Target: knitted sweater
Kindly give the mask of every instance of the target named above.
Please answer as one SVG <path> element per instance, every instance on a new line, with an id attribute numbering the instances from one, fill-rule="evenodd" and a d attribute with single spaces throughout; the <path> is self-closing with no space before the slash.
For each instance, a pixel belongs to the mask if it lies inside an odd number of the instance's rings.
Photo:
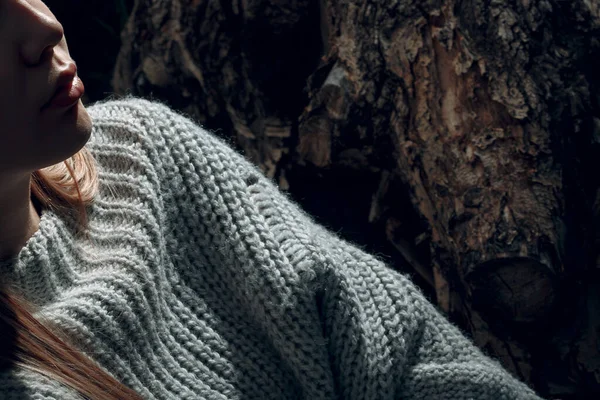
<path id="1" fill-rule="evenodd" d="M 0 266 L 0 277 L 15 284 L 24 296 L 40 307 L 35 316 L 59 325 L 107 371 L 148 399 L 539 399 L 531 390 L 485 356 L 429 303 L 410 280 L 378 259 L 322 227 L 254 166 L 225 142 L 165 105 L 131 97 L 97 103 L 87 108 L 93 120 L 93 133 L 87 145 L 99 164 L 100 191 L 93 205 L 88 207 L 89 238 L 73 233 L 74 220 L 45 209 L 39 227 L 17 256 Z M 0 399 L 78 399 L 72 390 L 35 372 L 16 368 L 0 373 Z"/>

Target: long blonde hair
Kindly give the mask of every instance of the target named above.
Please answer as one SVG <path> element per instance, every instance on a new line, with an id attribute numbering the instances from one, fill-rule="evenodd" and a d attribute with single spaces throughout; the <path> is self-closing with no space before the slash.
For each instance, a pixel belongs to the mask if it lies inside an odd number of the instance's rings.
<path id="1" fill-rule="evenodd" d="M 89 399 L 111 400 L 116 399 L 142 399 L 137 393 L 117 380 L 74 346 L 58 327 L 54 327 L 35 318 L 33 314 L 35 307 L 13 290 L 7 287 L 0 287 L 0 335 L 3 339 L 0 348 L 0 367 L 8 368 L 15 364 L 40 373 L 50 378 L 57 380 L 79 392 L 82 397 Z M 76 213 L 79 228 L 85 231 L 88 224 L 86 206 L 92 203 L 98 191 L 99 182 L 97 169 L 92 155 L 85 147 L 66 161 L 34 172 L 31 181 L 31 197 L 42 208 L 51 209 L 59 213 Z"/>

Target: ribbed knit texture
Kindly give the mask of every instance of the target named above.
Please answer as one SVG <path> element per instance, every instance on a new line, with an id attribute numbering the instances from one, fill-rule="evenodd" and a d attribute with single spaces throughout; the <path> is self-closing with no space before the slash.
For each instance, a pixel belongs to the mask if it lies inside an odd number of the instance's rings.
<path id="1" fill-rule="evenodd" d="M 95 127 L 87 146 L 99 163 L 100 193 L 89 212 L 91 241 L 75 235 L 71 228 L 73 221 L 45 209 L 39 229 L 16 257 L 0 267 L 0 278 L 13 281 L 41 309 L 36 315 L 58 324 L 106 370 L 148 399 L 538 399 L 532 391 L 484 355 L 436 310 L 409 280 L 374 257 L 317 224 L 254 166 L 227 144 L 186 117 L 156 102 L 129 97 L 98 103 L 88 108 Z M 77 395 L 60 384 L 24 369 L 0 373 L 0 395 L 2 399 L 72 399 Z"/>

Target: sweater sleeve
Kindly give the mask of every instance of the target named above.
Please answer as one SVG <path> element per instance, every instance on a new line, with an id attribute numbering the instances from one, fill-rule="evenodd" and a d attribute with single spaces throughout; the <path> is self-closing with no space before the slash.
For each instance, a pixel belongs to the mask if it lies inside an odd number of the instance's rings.
<path id="1" fill-rule="evenodd" d="M 486 356 L 475 346 L 429 302 L 408 278 L 384 265 L 381 261 L 350 244 L 323 233 L 322 238 L 336 243 L 331 259 L 333 272 L 341 266 L 347 272 L 333 273 L 336 277 L 325 289 L 325 298 L 322 304 L 326 331 L 329 337 L 336 337 L 340 345 L 332 347 L 330 351 L 334 354 L 336 373 L 340 378 L 344 398 L 355 398 L 352 389 L 360 390 L 356 382 L 361 382 L 360 375 L 379 368 L 380 380 L 394 380 L 390 387 L 403 399 L 518 399 L 527 400 L 539 399 L 532 390 L 509 374 L 497 362 Z M 358 352 L 345 350 L 344 345 L 357 337 L 370 345 L 358 346 Z M 355 314 L 363 315 L 363 321 L 352 322 L 344 316 Z M 381 391 L 387 386 L 381 384 Z M 374 387 L 380 384 L 373 382 Z"/>
<path id="2" fill-rule="evenodd" d="M 138 99 L 129 101 L 140 122 L 153 138 L 156 149 L 150 157 L 160 177 L 166 208 L 178 211 L 165 220 L 175 220 L 174 227 L 188 236 L 207 238 L 200 250 L 189 251 L 197 257 L 209 247 L 219 254 L 207 253 L 201 257 L 223 264 L 219 272 L 241 297 L 240 306 L 248 307 L 249 313 L 265 330 L 296 373 L 297 378 L 307 386 L 319 379 L 332 380 L 335 397 L 346 399 L 456 399 L 532 400 L 539 399 L 534 392 L 502 368 L 497 362 L 486 356 L 436 309 L 407 277 L 392 269 L 381 260 L 343 239 L 319 224 L 252 164 L 223 141 L 183 116 L 158 103 Z M 183 250 L 174 257 L 185 258 Z M 325 398 L 312 392 L 312 398 Z"/>
<path id="3" fill-rule="evenodd" d="M 324 336 L 327 341 L 331 366 L 338 391 L 343 399 L 448 399 L 531 400 L 540 399 L 532 390 L 509 373 L 496 361 L 485 355 L 431 304 L 409 278 L 388 266 L 381 260 L 318 224 L 270 181 L 261 176 L 251 190 L 259 209 L 268 216 L 271 227 L 282 231 L 279 237 L 294 237 L 304 243 L 308 254 L 314 259 L 311 282 L 313 286 Z"/>

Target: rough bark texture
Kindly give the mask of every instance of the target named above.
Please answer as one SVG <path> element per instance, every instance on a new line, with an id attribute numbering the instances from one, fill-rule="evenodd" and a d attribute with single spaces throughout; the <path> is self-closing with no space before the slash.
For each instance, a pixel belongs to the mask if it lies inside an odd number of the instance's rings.
<path id="1" fill-rule="evenodd" d="M 600 192 L 596 171 L 600 134 L 600 96 L 598 90 L 600 0 L 497 0 L 367 0 L 241 0 L 227 1 L 187 0 L 137 0 L 122 37 L 123 43 L 113 78 L 114 91 L 158 97 L 187 112 L 207 127 L 234 138 L 240 149 L 325 224 L 372 251 L 388 255 L 391 265 L 411 270 L 428 295 L 486 351 L 501 360 L 506 367 L 547 397 L 573 399 L 600 393 L 600 303 L 599 254 Z"/>

